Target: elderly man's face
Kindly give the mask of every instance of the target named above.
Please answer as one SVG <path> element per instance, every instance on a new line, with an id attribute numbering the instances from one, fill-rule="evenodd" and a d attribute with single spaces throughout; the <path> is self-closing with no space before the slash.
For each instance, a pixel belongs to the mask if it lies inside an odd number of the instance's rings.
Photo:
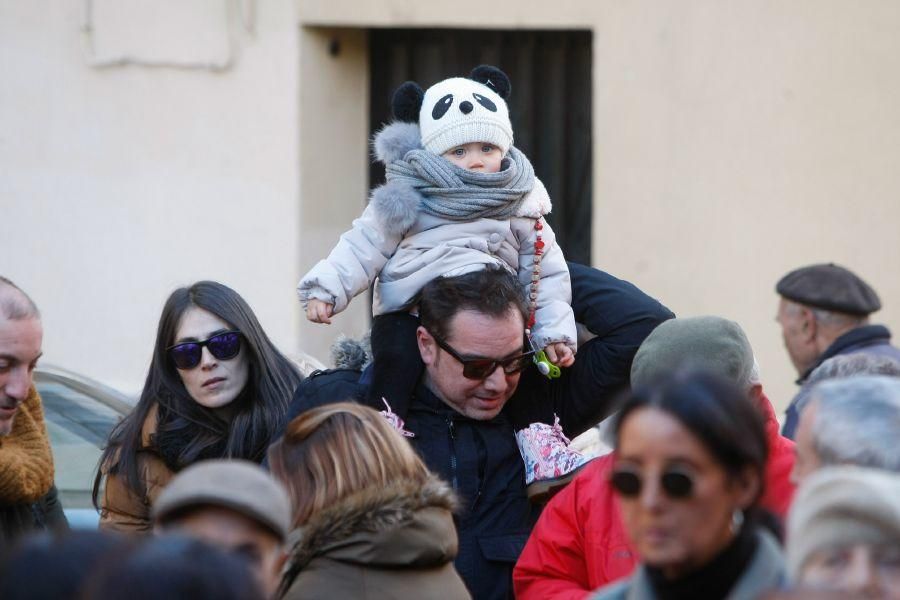
<path id="1" fill-rule="evenodd" d="M 780 301 L 776 321 L 781 325 L 784 344 L 792 362 L 799 375 L 803 375 L 818 357 L 819 352 L 815 344 L 815 337 L 812 322 L 808 311 L 799 305 L 783 298 Z"/>
<path id="2" fill-rule="evenodd" d="M 811 588 L 818 589 L 839 590 L 847 593 L 847 597 L 860 598 L 900 599 L 900 549 L 895 545 L 875 545 L 864 543 L 849 543 L 845 545 L 819 550 L 808 559 L 800 574 L 800 583 Z"/>
<path id="3" fill-rule="evenodd" d="M 33 318 L 11 320 L 0 315 L 0 436 L 8 435 L 12 431 L 14 420 L 20 405 L 26 398 L 33 382 L 33 371 L 41 354 L 42 338 L 42 328 L 40 320 Z"/>
<path id="4" fill-rule="evenodd" d="M 254 520 L 231 509 L 210 505 L 206 505 L 190 510 L 158 527 L 157 531 L 163 533 L 177 533 L 197 538 L 246 560 L 269 597 L 273 597 L 280 580 L 280 572 L 286 557 L 281 542 L 275 534 Z"/>
<path id="5" fill-rule="evenodd" d="M 813 427 L 819 404 L 814 400 L 802 411 L 798 425 L 794 449 L 796 458 L 791 474 L 791 481 L 798 485 L 809 475 L 821 467 L 821 461 L 815 449 L 813 431 Z"/>
<path id="6" fill-rule="evenodd" d="M 418 332 L 419 349 L 426 368 L 426 381 L 432 391 L 447 404 L 465 416 L 478 420 L 488 420 L 497 416 L 517 387 L 520 373 L 506 374 L 500 366 L 483 380 L 474 380 L 463 377 L 463 364 L 436 344 L 434 338 L 421 326 Z M 512 306 L 504 317 L 494 317 L 470 310 L 459 311 L 450 321 L 446 342 L 460 355 L 466 358 L 485 358 L 501 360 L 513 357 L 523 352 L 524 321 L 522 315 Z"/>

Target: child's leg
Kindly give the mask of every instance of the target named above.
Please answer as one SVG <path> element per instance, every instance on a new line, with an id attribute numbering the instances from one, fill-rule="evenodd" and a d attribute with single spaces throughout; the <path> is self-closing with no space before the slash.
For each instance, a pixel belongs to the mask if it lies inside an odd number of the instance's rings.
<path id="1" fill-rule="evenodd" d="M 371 334 L 371 343 L 373 359 L 372 380 L 368 393 L 368 405 L 385 408 L 382 398 L 388 402 L 392 411 L 402 419 L 406 417 L 411 398 L 420 379 L 424 368 L 416 341 L 416 332 L 419 322 L 417 318 L 405 312 L 394 312 L 375 317 Z"/>
<path id="2" fill-rule="evenodd" d="M 520 388 L 525 385 L 529 389 L 547 390 L 545 394 L 540 392 L 522 394 L 511 401 L 504 407 L 504 411 L 516 432 L 526 428 L 533 423 L 542 423 L 553 424 L 555 416 L 552 403 L 549 399 L 550 395 L 548 380 L 537 373 L 535 366 L 529 366 L 522 375 L 519 384 Z"/>

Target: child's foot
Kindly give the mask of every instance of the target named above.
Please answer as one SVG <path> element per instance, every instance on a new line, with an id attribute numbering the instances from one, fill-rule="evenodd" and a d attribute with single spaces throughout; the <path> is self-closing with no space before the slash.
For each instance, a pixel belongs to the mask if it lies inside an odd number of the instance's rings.
<path id="1" fill-rule="evenodd" d="M 584 466 L 591 460 L 570 446 L 570 441 L 563 433 L 557 416 L 553 425 L 535 423 L 516 433 L 518 445 L 525 464 L 527 493 L 530 500 L 535 503 L 544 503 L 571 481 L 580 470 Z"/>
<path id="2" fill-rule="evenodd" d="M 405 437 L 415 437 L 415 434 L 405 429 L 405 424 L 403 420 L 400 416 L 393 412 L 386 399 L 382 397 L 382 402 L 386 405 L 386 410 L 379 411 L 382 414 L 392 427 Z"/>

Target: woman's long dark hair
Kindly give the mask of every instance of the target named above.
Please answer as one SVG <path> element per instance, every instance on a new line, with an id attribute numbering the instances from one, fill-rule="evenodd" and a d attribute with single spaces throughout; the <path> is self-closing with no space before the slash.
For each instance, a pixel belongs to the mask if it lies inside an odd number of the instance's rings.
<path id="1" fill-rule="evenodd" d="M 292 362 L 280 353 L 266 335 L 251 308 L 239 294 L 223 284 L 211 281 L 200 281 L 191 286 L 177 289 L 169 296 L 161 314 L 149 372 L 140 398 L 133 411 L 115 427 L 101 457 L 93 488 L 93 503 L 97 507 L 100 485 L 105 472 L 119 474 L 131 490 L 140 495 L 145 492 L 138 468 L 138 453 L 142 447 L 142 429 L 152 407 L 159 407 L 153 448 L 173 471 L 177 471 L 200 459 L 230 457 L 261 462 L 273 436 L 282 431 L 289 401 L 302 376 Z M 192 307 L 203 308 L 242 333 L 241 353 L 246 353 L 250 374 L 245 388 L 233 402 L 235 413 L 227 422 L 213 410 L 196 403 L 188 393 L 166 350 L 174 341 L 178 325 L 185 312 Z"/>
<path id="2" fill-rule="evenodd" d="M 731 477 L 740 477 L 749 466 L 759 477 L 759 490 L 753 503 L 745 512 L 749 515 L 766 520 L 757 510 L 758 503 L 763 494 L 768 447 L 763 416 L 746 391 L 719 377 L 698 370 L 679 372 L 632 391 L 623 404 L 614 425 L 615 447 L 619 448 L 621 427 L 630 414 L 641 408 L 653 408 L 669 414 L 697 438 Z"/>

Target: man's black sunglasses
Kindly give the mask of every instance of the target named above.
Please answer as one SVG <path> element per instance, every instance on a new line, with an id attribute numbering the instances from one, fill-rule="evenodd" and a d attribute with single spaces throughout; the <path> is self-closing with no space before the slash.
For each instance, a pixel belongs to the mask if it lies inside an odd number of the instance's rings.
<path id="1" fill-rule="evenodd" d="M 688 474 L 682 471 L 672 469 L 661 474 L 659 483 L 661 488 L 670 499 L 683 499 L 688 497 L 693 493 L 694 483 L 693 478 Z M 637 472 L 624 468 L 617 468 L 610 474 L 610 482 L 613 488 L 623 497 L 634 498 L 640 495 L 643 485 L 643 479 Z"/>
<path id="2" fill-rule="evenodd" d="M 533 350 L 502 360 L 478 357 L 472 358 L 466 358 L 461 355 L 438 336 L 433 333 L 429 332 L 439 347 L 449 354 L 463 365 L 463 376 L 468 379 L 477 380 L 483 380 L 489 377 L 495 371 L 497 367 L 501 367 L 505 374 L 512 375 L 520 372 L 533 362 L 534 351 Z"/>
<path id="3" fill-rule="evenodd" d="M 241 345 L 241 335 L 239 331 L 228 331 L 211 336 L 208 340 L 179 343 L 167 348 L 168 355 L 178 369 L 187 370 L 196 367 L 201 361 L 203 346 L 208 347 L 210 353 L 218 360 L 229 360 L 238 355 Z"/>

